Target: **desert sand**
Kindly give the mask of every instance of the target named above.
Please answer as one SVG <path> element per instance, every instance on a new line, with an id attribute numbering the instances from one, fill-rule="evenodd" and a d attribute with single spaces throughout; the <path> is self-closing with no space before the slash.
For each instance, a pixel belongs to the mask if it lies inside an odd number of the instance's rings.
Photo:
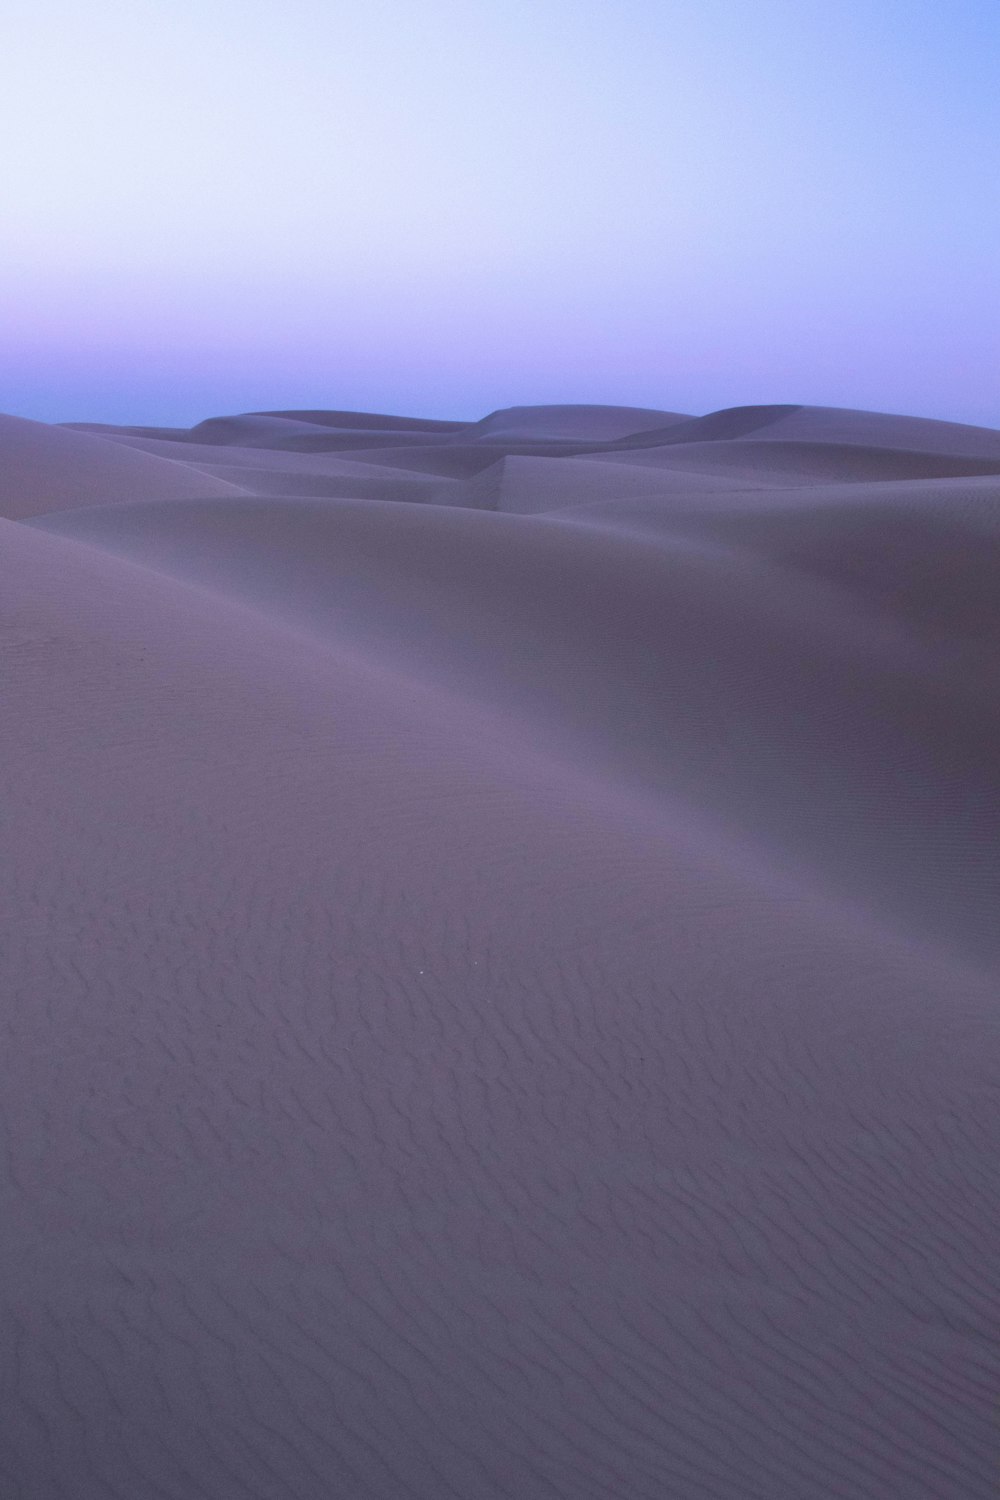
<path id="1" fill-rule="evenodd" d="M 2 1495 L 10 1500 L 874 1500 L 986 1500 L 1000 1485 L 1000 432 L 922 419 L 794 406 L 757 406 L 699 416 L 616 407 L 521 407 L 465 424 L 313 410 L 212 418 L 191 429 L 64 427 L 0 418 L 2 896 Z"/>

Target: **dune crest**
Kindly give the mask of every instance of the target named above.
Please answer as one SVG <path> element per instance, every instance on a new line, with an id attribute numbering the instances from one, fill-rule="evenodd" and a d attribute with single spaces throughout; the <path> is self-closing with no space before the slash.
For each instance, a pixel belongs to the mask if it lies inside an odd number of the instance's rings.
<path id="1" fill-rule="evenodd" d="M 71 507 L 154 499 L 167 499 L 239 494 L 239 487 L 222 480 L 198 476 L 186 465 L 171 458 L 139 454 L 96 435 L 58 428 L 20 418 L 0 415 L 0 516 L 16 520 Z"/>

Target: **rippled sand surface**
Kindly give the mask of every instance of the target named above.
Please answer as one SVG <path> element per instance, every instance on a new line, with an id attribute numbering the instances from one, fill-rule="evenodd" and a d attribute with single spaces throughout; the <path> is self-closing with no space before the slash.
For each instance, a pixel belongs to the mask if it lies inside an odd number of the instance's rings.
<path id="1" fill-rule="evenodd" d="M 624 407 L 524 407 L 457 424 L 337 412 L 270 413 L 211 419 L 190 430 L 58 427 L 0 418 L 0 889 L 5 931 L 0 954 L 0 1494 L 18 1500 L 861 1500 L 988 1500 L 1000 1476 L 1000 695 L 1000 431 L 861 412 L 771 405 L 694 417 Z"/>

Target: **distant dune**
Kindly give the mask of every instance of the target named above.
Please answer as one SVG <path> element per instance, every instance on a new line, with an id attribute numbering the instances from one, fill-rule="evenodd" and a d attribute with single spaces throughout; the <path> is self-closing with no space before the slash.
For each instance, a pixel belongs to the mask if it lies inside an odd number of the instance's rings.
<path id="1" fill-rule="evenodd" d="M 1000 1093 L 1000 432 L 922 419 L 786 405 L 691 415 L 624 407 L 517 407 L 465 424 L 346 412 L 271 412 L 212 418 L 188 430 L 0 421 L 2 890 L 3 1377 L 0 1494 L 21 1500 L 444 1500 L 795 1500 L 995 1497 L 1000 1466 Z"/>
<path id="2" fill-rule="evenodd" d="M 37 514 L 83 506 L 154 499 L 174 499 L 239 493 L 233 486 L 224 481 L 195 474 L 186 464 L 176 462 L 172 457 L 143 454 L 83 432 L 75 432 L 9 416 L 0 416 L 0 516 L 18 521 Z"/>

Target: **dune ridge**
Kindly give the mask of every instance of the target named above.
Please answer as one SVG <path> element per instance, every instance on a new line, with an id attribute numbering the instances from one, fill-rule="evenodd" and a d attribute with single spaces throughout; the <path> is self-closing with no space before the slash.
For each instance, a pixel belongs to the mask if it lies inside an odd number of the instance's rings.
<path id="1" fill-rule="evenodd" d="M 211 418 L 188 430 L 0 423 L 3 854 L 3 1261 L 4 1489 L 13 1496 L 438 1500 L 438 1496 L 754 1500 L 992 1496 L 1000 1463 L 998 1427 L 1000 971 L 1000 432 L 911 418 L 784 405 L 692 416 L 623 407 L 515 407 L 471 424 L 306 410 Z"/>

